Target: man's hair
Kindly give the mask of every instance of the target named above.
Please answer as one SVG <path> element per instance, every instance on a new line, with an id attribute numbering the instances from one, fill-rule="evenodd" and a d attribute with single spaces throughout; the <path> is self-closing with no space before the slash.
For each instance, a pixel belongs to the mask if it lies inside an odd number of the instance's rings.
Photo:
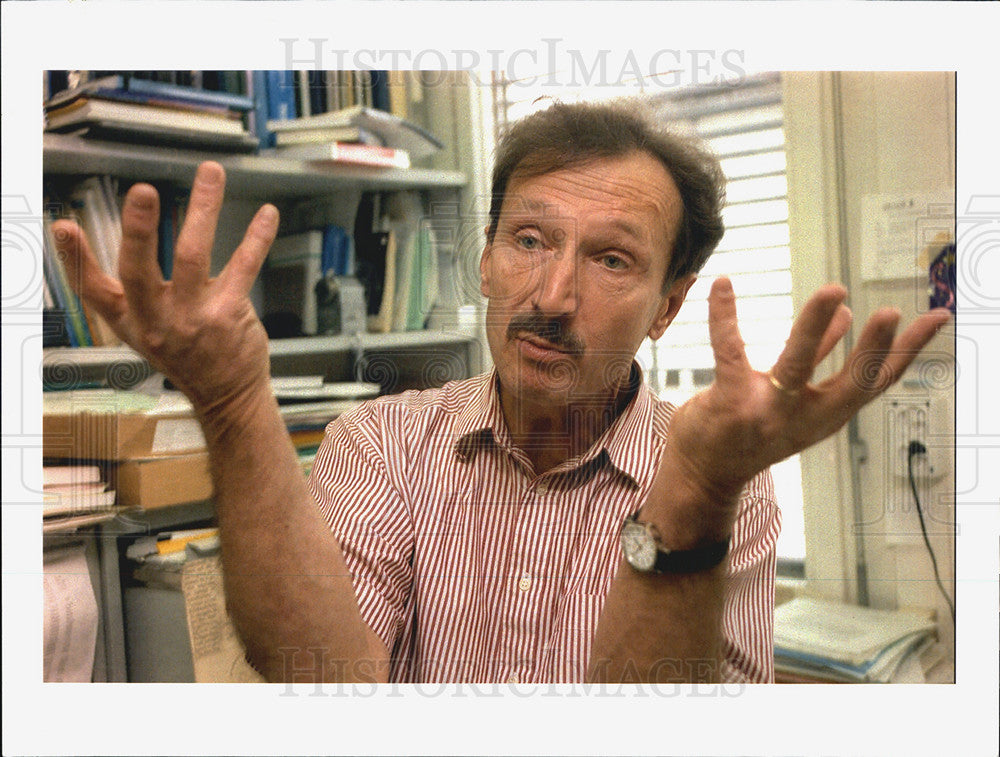
<path id="1" fill-rule="evenodd" d="M 498 143 L 492 179 L 492 193 L 488 237 L 491 242 L 496 230 L 506 189 L 512 176 L 536 176 L 602 158 L 623 156 L 640 150 L 660 160 L 679 190 L 683 208 L 680 226 L 675 236 L 663 289 L 677 279 L 700 270 L 722 237 L 724 230 L 721 214 L 725 193 L 725 179 L 717 159 L 692 138 L 672 133 L 656 123 L 634 103 L 629 104 L 559 103 L 514 123 Z M 668 228 L 668 238 L 674 230 Z"/>

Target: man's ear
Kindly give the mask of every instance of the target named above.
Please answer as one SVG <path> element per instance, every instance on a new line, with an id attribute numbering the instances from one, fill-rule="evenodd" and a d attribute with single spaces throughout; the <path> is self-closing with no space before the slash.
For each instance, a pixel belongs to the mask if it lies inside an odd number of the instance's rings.
<path id="1" fill-rule="evenodd" d="M 490 226 L 488 225 L 484 227 L 484 232 L 486 239 L 480 262 L 481 284 L 481 294 L 488 298 L 490 295 L 490 276 L 489 267 L 490 269 L 489 259 L 491 251 Z"/>
<path id="2" fill-rule="evenodd" d="M 676 316 L 687 295 L 688 291 L 698 278 L 694 273 L 674 281 L 664 295 L 656 316 L 648 332 L 648 336 L 655 341 L 662 335 Z"/>

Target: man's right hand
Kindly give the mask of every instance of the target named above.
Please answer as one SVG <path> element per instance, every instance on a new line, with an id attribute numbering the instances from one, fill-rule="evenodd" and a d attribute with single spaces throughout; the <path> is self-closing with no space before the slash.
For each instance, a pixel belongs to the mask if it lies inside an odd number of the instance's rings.
<path id="1" fill-rule="evenodd" d="M 263 205 L 249 225 L 243 239 L 217 279 L 210 277 L 211 251 L 224 194 L 225 172 L 219 164 L 205 161 L 197 170 L 183 226 L 175 244 L 172 280 L 164 281 L 156 258 L 160 209 L 157 191 L 149 184 L 137 184 L 127 192 L 122 210 L 122 234 L 118 279 L 101 270 L 81 228 L 71 221 L 59 220 L 53 226 L 56 247 L 65 260 L 74 287 L 83 300 L 108 322 L 117 335 L 143 355 L 189 396 L 202 417 L 254 395 L 267 385 L 269 374 L 268 338 L 247 296 L 275 237 L 280 219 L 274 205 Z"/>
<path id="2" fill-rule="evenodd" d="M 210 278 L 209 261 L 224 189 L 224 170 L 210 161 L 199 166 L 192 190 L 187 215 L 175 248 L 172 279 L 164 282 L 157 261 L 158 195 L 150 185 L 140 183 L 129 190 L 122 211 L 123 238 L 117 279 L 101 270 L 78 225 L 62 220 L 53 226 L 57 245 L 82 297 L 128 342 L 190 397 L 202 421 L 211 460 L 215 511 L 220 528 L 227 606 L 251 661 L 270 680 L 386 680 L 389 652 L 380 638 L 361 620 L 351 579 L 339 546 L 313 500 L 270 387 L 268 338 L 247 296 L 279 227 L 277 209 L 267 204 L 258 211 L 228 263 L 217 278 Z"/>

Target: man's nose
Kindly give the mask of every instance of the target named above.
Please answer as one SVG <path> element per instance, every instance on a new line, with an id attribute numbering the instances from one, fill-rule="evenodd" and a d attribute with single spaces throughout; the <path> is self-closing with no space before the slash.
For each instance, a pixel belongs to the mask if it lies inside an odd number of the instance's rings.
<path id="1" fill-rule="evenodd" d="M 533 303 L 539 311 L 551 316 L 561 316 L 574 313 L 578 307 L 579 289 L 579 273 L 576 254 L 570 243 L 548 256 L 541 268 Z"/>

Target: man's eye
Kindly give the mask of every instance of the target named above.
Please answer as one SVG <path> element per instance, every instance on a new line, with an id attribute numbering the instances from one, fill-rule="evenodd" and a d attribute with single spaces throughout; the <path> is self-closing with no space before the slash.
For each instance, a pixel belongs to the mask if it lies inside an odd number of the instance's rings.
<path id="1" fill-rule="evenodd" d="M 612 270 L 624 270 L 627 266 L 627 261 L 621 256 L 613 254 L 604 254 L 599 259 L 603 266 Z"/>
<path id="2" fill-rule="evenodd" d="M 529 250 L 538 250 L 541 246 L 541 242 L 537 237 L 530 235 L 519 235 L 516 239 L 517 243 L 523 248 Z"/>

